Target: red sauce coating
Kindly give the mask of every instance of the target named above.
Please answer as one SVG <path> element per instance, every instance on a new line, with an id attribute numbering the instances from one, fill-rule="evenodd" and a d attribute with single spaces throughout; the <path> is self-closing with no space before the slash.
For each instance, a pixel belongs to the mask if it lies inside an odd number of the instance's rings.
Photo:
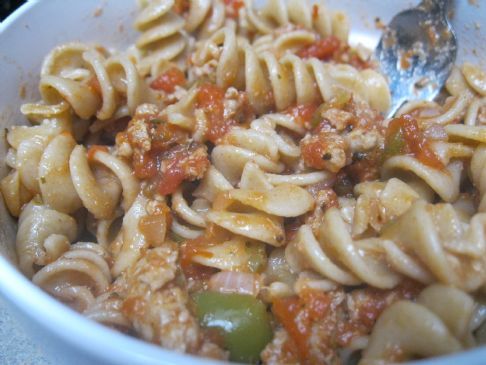
<path id="1" fill-rule="evenodd" d="M 336 63 L 343 63 L 348 64 L 358 69 L 363 69 L 372 67 L 372 64 L 366 60 L 362 60 L 358 53 L 347 44 L 334 36 L 329 36 L 325 38 L 317 40 L 311 44 L 304 47 L 297 52 L 297 56 L 304 58 L 310 58 L 314 57 L 324 61 L 332 61 Z M 313 19 L 317 18 L 319 9 L 315 4 L 313 7 Z"/>
<path id="2" fill-rule="evenodd" d="M 304 127 L 307 127 L 309 123 L 312 119 L 318 107 L 316 104 L 311 103 L 307 104 L 300 104 L 289 108 L 284 111 L 284 113 L 289 115 L 293 117 L 296 123 Z"/>
<path id="3" fill-rule="evenodd" d="M 430 140 L 425 137 L 420 129 L 416 120 L 411 115 L 403 115 L 391 121 L 385 133 L 385 154 L 411 154 L 421 162 L 426 165 L 436 169 L 444 169 L 445 167 L 439 158 L 431 148 Z"/>
<path id="4" fill-rule="evenodd" d="M 95 76 L 92 76 L 87 82 L 88 87 L 89 87 L 96 93 L 100 96 L 102 96 L 102 93 L 101 86 L 98 80 Z"/>
<path id="5" fill-rule="evenodd" d="M 238 16 L 239 10 L 244 7 L 244 1 L 242 0 L 224 0 L 226 7 L 227 16 L 231 18 L 237 18 Z"/>
<path id="6" fill-rule="evenodd" d="M 91 146 L 90 146 L 87 153 L 87 157 L 89 161 L 93 161 L 95 156 L 96 152 L 100 151 L 104 152 L 108 152 L 109 151 L 107 147 L 108 146 L 98 145 L 93 145 Z"/>
<path id="7" fill-rule="evenodd" d="M 296 296 L 280 298 L 273 302 L 272 311 L 276 317 L 286 330 L 294 343 L 300 359 L 302 363 L 307 364 L 313 363 L 309 351 L 309 339 L 311 332 L 313 322 L 320 320 L 327 312 L 330 306 L 331 298 L 327 293 L 311 290 L 305 290 L 302 294 L 300 298 Z M 292 351 L 292 346 L 287 346 L 287 351 Z"/>
<path id="8" fill-rule="evenodd" d="M 189 278 L 202 280 L 209 279 L 215 270 L 211 268 L 192 262 L 194 256 L 201 256 L 206 258 L 210 258 L 214 255 L 205 249 L 209 246 L 205 237 L 200 237 L 193 240 L 189 240 L 182 244 L 180 248 L 180 262 L 181 268 L 186 278 Z"/>
<path id="9" fill-rule="evenodd" d="M 297 53 L 298 56 L 304 58 L 310 58 L 314 57 L 324 61 L 330 60 L 334 55 L 341 47 L 341 41 L 337 37 L 333 36 L 329 36 L 325 38 L 317 40 L 313 43 L 299 50 Z"/>
<path id="10" fill-rule="evenodd" d="M 339 348 L 348 346 L 353 338 L 369 334 L 378 318 L 385 309 L 396 301 L 401 299 L 412 300 L 418 295 L 422 288 L 420 284 L 410 281 L 405 281 L 392 290 L 381 290 L 373 288 L 357 289 L 348 293 L 339 290 L 335 291 L 325 292 L 309 289 L 302 291 L 299 297 L 295 296 L 276 299 L 273 303 L 272 310 L 276 318 L 282 325 L 288 334 L 290 339 L 284 344 L 283 350 L 288 353 L 287 358 L 297 358 L 301 364 L 309 364 L 322 363 L 323 356 L 336 355 Z M 316 349 L 315 343 L 320 344 Z"/>
<path id="11" fill-rule="evenodd" d="M 180 69 L 176 67 L 172 67 L 160 75 L 156 78 L 150 83 L 150 87 L 155 90 L 162 90 L 168 93 L 174 92 L 176 86 L 180 86 L 186 83 L 185 75 Z"/>
<path id="12" fill-rule="evenodd" d="M 225 120 L 224 115 L 224 90 L 213 84 L 203 84 L 199 89 L 197 96 L 197 106 L 203 109 L 208 120 L 209 124 L 206 135 L 207 139 L 213 143 L 217 143 L 236 123 L 236 121 L 231 119 L 229 120 Z"/>
<path id="13" fill-rule="evenodd" d="M 180 184 L 185 180 L 191 181 L 202 177 L 204 173 L 209 166 L 210 165 L 205 148 L 201 146 L 193 148 L 187 145 L 185 146 L 178 146 L 172 149 L 162 157 L 163 160 L 164 168 L 161 168 L 162 172 L 158 182 L 158 192 L 163 195 L 171 194 L 175 192 Z"/>
<path id="14" fill-rule="evenodd" d="M 306 165 L 312 168 L 319 169 L 326 169 L 332 172 L 338 172 L 341 166 L 335 166 L 328 163 L 333 157 L 331 153 L 334 150 L 345 150 L 345 144 L 344 140 L 332 132 L 321 131 L 321 132 L 308 138 L 302 140 L 300 144 L 303 159 Z"/>

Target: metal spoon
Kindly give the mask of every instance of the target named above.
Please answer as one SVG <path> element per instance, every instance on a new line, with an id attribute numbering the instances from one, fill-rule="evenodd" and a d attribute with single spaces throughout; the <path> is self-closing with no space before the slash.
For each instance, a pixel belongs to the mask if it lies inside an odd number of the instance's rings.
<path id="1" fill-rule="evenodd" d="M 392 98 L 392 104 L 387 117 L 391 117 L 404 102 L 415 100 L 431 100 L 436 97 L 450 74 L 456 58 L 457 48 L 456 37 L 447 17 L 448 5 L 448 0 L 424 0 L 417 7 L 401 12 L 395 16 L 385 30 L 375 51 L 375 56 L 384 75 L 388 77 Z"/>

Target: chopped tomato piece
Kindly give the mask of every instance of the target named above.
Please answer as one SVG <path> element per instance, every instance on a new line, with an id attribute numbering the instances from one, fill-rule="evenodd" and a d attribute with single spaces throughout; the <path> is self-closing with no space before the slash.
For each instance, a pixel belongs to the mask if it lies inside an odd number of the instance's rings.
<path id="1" fill-rule="evenodd" d="M 133 157 L 132 162 L 134 169 L 135 176 L 140 179 L 146 179 L 151 178 L 156 176 L 158 169 L 157 155 L 154 151 L 150 151 L 145 153 L 134 153 Z"/>
<path id="2" fill-rule="evenodd" d="M 226 6 L 227 16 L 231 18 L 237 18 L 240 9 L 244 7 L 244 1 L 242 0 L 224 0 L 224 2 Z"/>
<path id="3" fill-rule="evenodd" d="M 390 123 L 385 134 L 385 147 L 384 156 L 385 158 L 402 154 L 411 154 L 421 162 L 426 165 L 436 169 L 443 169 L 444 165 L 442 162 L 432 149 L 430 142 L 423 134 L 418 125 L 417 121 L 411 115 L 404 115 L 394 119 Z"/>
<path id="4" fill-rule="evenodd" d="M 335 52 L 339 50 L 341 46 L 341 41 L 337 37 L 333 36 L 329 36 L 325 38 L 318 40 L 311 44 L 299 50 L 297 53 L 298 56 L 304 58 L 309 58 L 313 57 L 317 58 L 321 60 L 328 60 L 332 58 Z"/>
<path id="5" fill-rule="evenodd" d="M 208 120 L 209 124 L 206 136 L 209 141 L 216 143 L 236 124 L 236 120 L 225 120 L 224 115 L 224 90 L 213 84 L 204 84 L 199 89 L 197 96 L 197 106 L 203 109 Z"/>
<path id="6" fill-rule="evenodd" d="M 314 322 L 322 319 L 328 311 L 330 306 L 331 298 L 328 294 L 320 291 L 310 290 L 304 290 L 300 298 L 296 296 L 280 298 L 273 302 L 272 310 L 276 317 L 286 330 L 297 348 L 299 357 L 303 363 L 307 363 L 311 362 L 309 350 L 310 345 L 309 338 L 311 334 L 312 326 Z"/>
<path id="7" fill-rule="evenodd" d="M 160 75 L 156 78 L 150 83 L 150 87 L 155 90 L 162 90 L 168 93 L 174 92 L 176 86 L 180 86 L 186 83 L 185 75 L 180 69 L 176 67 L 172 67 Z"/>
<path id="8" fill-rule="evenodd" d="M 201 265 L 192 261 L 192 260 L 195 255 L 210 258 L 214 255 L 206 249 L 211 245 L 204 236 L 195 239 L 187 241 L 180 246 L 180 260 L 181 268 L 185 276 L 188 278 L 203 280 L 207 280 L 217 271 L 213 268 Z"/>
<path id="9" fill-rule="evenodd" d="M 175 192 L 180 184 L 185 180 L 191 181 L 202 178 L 206 170 L 210 164 L 207 155 L 207 151 L 203 145 L 193 145 L 177 146 L 172 149 L 162 156 L 161 167 L 160 169 L 162 173 L 158 182 L 158 192 L 163 195 L 167 195 Z"/>
<path id="10" fill-rule="evenodd" d="M 331 172 L 338 172 L 341 168 L 345 166 L 346 160 L 346 145 L 343 138 L 336 133 L 323 131 L 302 140 L 300 144 L 303 159 L 306 165 L 312 168 L 319 169 L 325 169 Z"/>
<path id="11" fill-rule="evenodd" d="M 317 109 L 317 105 L 312 103 L 308 104 L 303 104 L 297 105 L 293 107 L 289 107 L 284 113 L 292 116 L 299 125 L 306 127 L 313 117 Z"/>

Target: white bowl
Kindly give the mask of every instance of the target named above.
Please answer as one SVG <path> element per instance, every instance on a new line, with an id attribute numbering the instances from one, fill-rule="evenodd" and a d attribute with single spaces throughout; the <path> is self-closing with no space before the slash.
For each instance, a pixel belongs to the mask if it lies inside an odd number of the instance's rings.
<path id="1" fill-rule="evenodd" d="M 73 40 L 93 42 L 116 48 L 123 48 L 135 39 L 132 24 L 135 12 L 135 0 L 100 1 L 94 0 L 44 0 L 28 2 L 0 25 L 0 83 L 2 90 L 0 101 L 0 119 L 2 134 L 5 127 L 26 122 L 19 112 L 19 106 L 26 101 L 35 101 L 38 97 L 37 86 L 39 69 L 44 56 L 57 44 Z M 5 298 L 30 335 L 34 337 L 52 359 L 52 364 L 115 364 L 119 365 L 152 364 L 215 364 L 216 362 L 168 351 L 140 340 L 127 336 L 88 320 L 49 296 L 35 286 L 16 269 L 14 248 L 16 225 L 1 202 L 0 210 L 0 295 Z M 467 60 L 486 68 L 486 0 L 479 0 L 476 5 L 465 0 L 455 0 L 456 11 L 453 20 L 459 41 L 458 64 Z M 352 26 L 351 43 L 361 42 L 373 48 L 379 38 L 379 31 L 373 27 L 376 16 L 386 23 L 398 11 L 419 1 L 346 0 L 328 0 L 329 6 L 345 10 L 351 18 Z M 486 348 L 480 348 L 447 357 L 432 359 L 421 363 L 459 364 L 484 364 L 486 360 Z M 1 138 L 0 160 L 3 161 L 6 153 L 5 138 Z M 0 177 L 6 176 L 7 170 L 2 161 L 0 165 Z M 21 88 L 26 91 L 25 96 L 20 92 Z"/>

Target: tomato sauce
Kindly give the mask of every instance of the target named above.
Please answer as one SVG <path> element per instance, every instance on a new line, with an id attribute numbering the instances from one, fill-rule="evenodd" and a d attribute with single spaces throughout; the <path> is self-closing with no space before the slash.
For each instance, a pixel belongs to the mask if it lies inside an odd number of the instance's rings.
<path id="1" fill-rule="evenodd" d="M 189 278 L 197 280 L 208 280 L 217 270 L 211 267 L 209 267 L 193 262 L 194 256 L 201 256 L 206 258 L 210 258 L 214 255 L 206 249 L 213 244 L 207 239 L 206 235 L 193 240 L 189 240 L 180 246 L 180 262 L 181 268 L 186 278 Z"/>
<path id="2" fill-rule="evenodd" d="M 317 58 L 321 60 L 326 61 L 331 60 L 336 52 L 341 48 L 341 41 L 337 37 L 333 36 L 329 36 L 325 38 L 317 40 L 313 43 L 301 49 L 297 52 L 297 55 L 302 58 Z"/>
<path id="3" fill-rule="evenodd" d="M 101 86 L 96 76 L 92 76 L 87 82 L 88 87 L 100 96 L 102 96 L 102 91 Z"/>
<path id="4" fill-rule="evenodd" d="M 346 321 L 338 322 L 336 336 L 338 345 L 344 347 L 348 346 L 352 339 L 357 336 L 366 335 L 370 333 L 379 317 L 385 309 L 398 300 L 414 300 L 423 288 L 423 286 L 413 281 L 406 280 L 394 289 L 386 290 L 382 290 L 370 287 L 355 291 L 361 295 L 353 297 L 354 311 L 351 319 Z"/>
<path id="5" fill-rule="evenodd" d="M 425 137 L 420 129 L 416 120 L 411 115 L 403 115 L 391 121 L 385 133 L 385 147 L 384 156 L 385 158 L 402 154 L 409 154 L 413 156 L 422 163 L 433 168 L 441 170 L 445 168 L 444 164 L 442 162 L 432 149 L 430 140 Z"/>
<path id="6" fill-rule="evenodd" d="M 153 80 L 150 84 L 150 88 L 157 90 L 162 90 L 168 93 L 174 92 L 176 86 L 183 86 L 186 82 L 185 75 L 180 69 L 176 67 L 172 67 L 163 73 Z"/>
<path id="7" fill-rule="evenodd" d="M 191 181 L 202 177 L 204 173 L 210 164 L 205 147 L 201 146 L 177 146 L 162 156 L 162 160 L 161 162 L 164 166 L 159 169 L 161 172 L 158 184 L 158 192 L 163 195 L 171 194 L 176 191 L 179 185 L 185 180 Z"/>
<path id="8" fill-rule="evenodd" d="M 242 0 L 224 0 L 226 7 L 227 16 L 231 18 L 237 18 L 238 16 L 239 10 L 244 7 L 244 1 Z"/>
<path id="9" fill-rule="evenodd" d="M 157 153 L 154 151 L 150 151 L 145 153 L 135 153 L 132 159 L 132 163 L 134 170 L 135 176 L 140 179 L 148 179 L 156 176 L 158 169 Z"/>
<path id="10" fill-rule="evenodd" d="M 230 131 L 233 126 L 237 124 L 237 121 L 231 119 L 227 120 L 224 116 L 224 90 L 213 84 L 203 84 L 199 89 L 197 96 L 197 106 L 204 110 L 207 119 L 209 123 L 208 129 L 206 134 L 206 138 L 213 143 L 217 143 L 226 133 Z"/>
<path id="11" fill-rule="evenodd" d="M 310 290 L 304 290 L 300 297 L 295 296 L 276 299 L 273 303 L 272 309 L 273 313 L 289 334 L 290 338 L 294 343 L 300 359 L 303 364 L 310 364 L 313 362 L 309 350 L 310 345 L 309 340 L 311 333 L 313 323 L 323 318 L 330 308 L 331 298 L 328 294 L 320 291 Z M 292 346 L 286 346 L 287 351 L 292 351 Z"/>
<path id="12" fill-rule="evenodd" d="M 358 69 L 364 69 L 372 67 L 372 65 L 369 61 L 361 59 L 357 52 L 348 45 L 334 36 L 329 36 L 325 38 L 317 40 L 311 44 L 304 47 L 297 52 L 297 55 L 302 58 L 316 58 L 323 61 L 332 61 L 336 63 L 341 63 L 348 64 Z M 319 8 L 314 4 L 313 11 L 313 17 L 315 20 L 318 16 Z"/>
<path id="13" fill-rule="evenodd" d="M 138 296 L 133 296 L 135 297 L 130 297 L 125 300 L 122 304 L 121 311 L 126 317 L 130 318 L 139 317 L 143 317 L 146 311 L 146 301 L 142 297 Z"/>
<path id="14" fill-rule="evenodd" d="M 325 169 L 331 172 L 337 173 L 344 165 L 341 158 L 340 164 L 332 163 L 333 153 L 340 153 L 341 151 L 345 151 L 346 146 L 343 138 L 332 132 L 327 132 L 323 131 L 302 140 L 300 144 L 303 159 L 306 165 L 312 168 L 319 169 Z"/>
<path id="15" fill-rule="evenodd" d="M 307 104 L 302 104 L 290 107 L 284 111 L 284 113 L 293 117 L 296 123 L 302 126 L 307 128 L 309 127 L 309 123 L 312 119 L 317 109 L 317 105 L 313 103 Z"/>

